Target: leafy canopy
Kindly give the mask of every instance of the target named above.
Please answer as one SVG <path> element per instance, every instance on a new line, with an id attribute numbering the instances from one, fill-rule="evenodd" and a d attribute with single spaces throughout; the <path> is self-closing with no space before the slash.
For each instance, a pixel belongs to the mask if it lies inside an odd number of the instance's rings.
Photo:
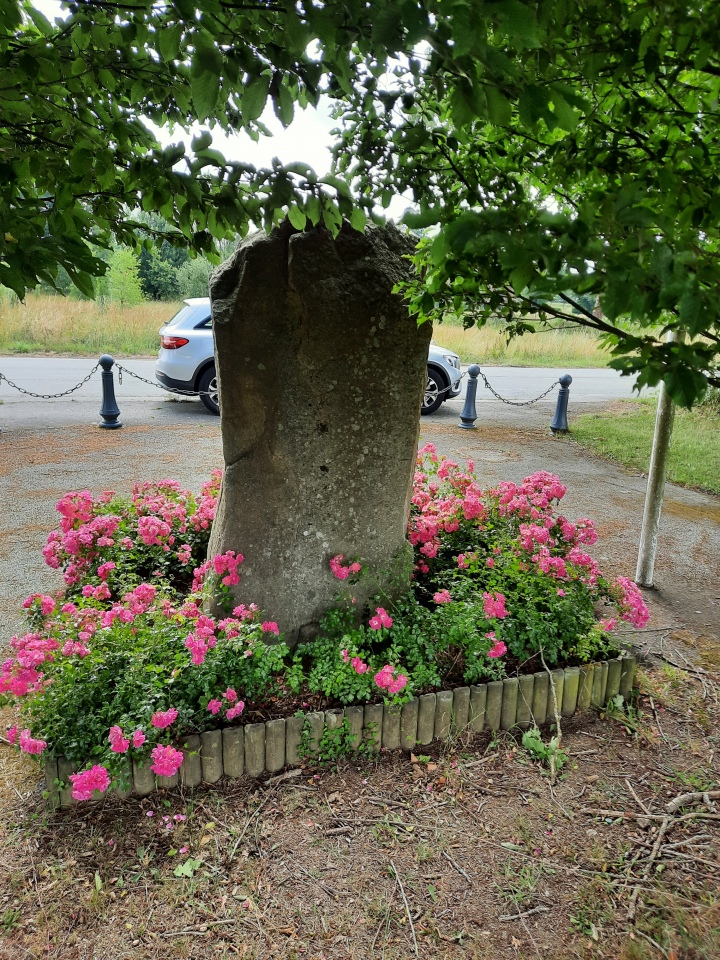
<path id="1" fill-rule="evenodd" d="M 398 190 L 412 196 L 421 209 L 407 224 L 437 229 L 419 253 L 422 281 L 410 295 L 420 318 L 435 318 L 449 307 L 482 324 L 491 315 L 504 317 L 510 334 L 524 332 L 529 309 L 564 322 L 566 312 L 549 304 L 565 297 L 569 308 L 599 297 L 602 317 L 587 309 L 574 319 L 607 333 L 620 369 L 641 372 L 641 383 L 666 382 L 675 400 L 690 405 L 717 376 L 720 323 L 718 239 L 718 125 L 720 5 L 703 0 L 379 0 L 154 0 L 66 2 L 66 16 L 52 24 L 26 0 L 0 0 L 0 283 L 22 294 L 42 280 L 52 283 L 61 264 L 86 294 L 106 267 L 97 249 L 136 240 L 133 210 L 160 212 L 170 226 L 159 237 L 209 253 L 215 241 L 246 232 L 249 222 L 270 226 L 288 211 L 296 228 L 321 222 L 335 230 L 344 215 L 361 229 L 376 200 L 387 206 Z M 340 121 L 334 174 L 320 180 L 305 164 L 261 169 L 225 158 L 213 146 L 211 129 L 265 134 L 260 117 L 269 102 L 283 125 L 323 92 L 336 99 Z M 148 122 L 182 131 L 198 120 L 210 129 L 164 149 Z M 681 335 L 676 343 L 664 342 L 668 328 Z"/>
<path id="2" fill-rule="evenodd" d="M 720 384 L 719 360 L 720 328 L 720 123 L 718 115 L 720 60 L 713 38 L 720 36 L 720 6 L 703 0 L 542 2 L 501 1 L 452 5 L 453 15 L 438 22 L 438 40 L 430 42 L 426 57 L 396 67 L 391 88 L 369 72 L 339 110 L 344 132 L 336 150 L 337 168 L 362 196 L 410 194 L 421 209 L 404 217 L 410 228 L 437 227 L 418 253 L 418 280 L 409 287 L 413 308 L 420 318 L 440 319 L 447 309 L 463 314 L 467 325 L 501 316 L 511 337 L 534 327 L 524 318 L 538 312 L 546 325 L 575 321 L 604 333 L 613 352 L 612 365 L 628 373 L 640 372 L 638 385 L 665 382 L 674 401 L 689 407 L 712 385 Z M 588 296 L 600 309 L 587 309 Z M 677 342 L 665 342 L 671 330 Z"/>

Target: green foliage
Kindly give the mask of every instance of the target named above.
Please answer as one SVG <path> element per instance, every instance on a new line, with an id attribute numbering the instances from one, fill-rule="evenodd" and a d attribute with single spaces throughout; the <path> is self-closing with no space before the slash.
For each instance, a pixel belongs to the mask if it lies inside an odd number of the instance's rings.
<path id="1" fill-rule="evenodd" d="M 595 541 L 591 521 L 572 523 L 555 513 L 554 504 L 566 490 L 556 477 L 543 473 L 482 492 L 471 474 L 425 448 L 419 460 L 408 535 L 416 550 L 413 590 L 397 601 L 378 595 L 367 609 L 358 609 L 352 597 L 356 578 L 375 576 L 358 561 L 345 564 L 341 555 L 329 560 L 330 569 L 345 588 L 323 619 L 317 639 L 290 651 L 273 622 L 253 605 L 235 605 L 230 588 L 239 582 L 242 556 L 230 552 L 204 560 L 222 476 L 216 470 L 197 498 L 173 481 L 136 484 L 128 500 L 107 491 L 94 499 L 88 491 L 68 493 L 58 504 L 62 528 L 49 534 L 43 553 L 49 566 L 62 570 L 67 590 L 62 598 L 37 594 L 26 600 L 29 632 L 13 641 L 13 655 L 0 666 L 0 708 L 13 703 L 18 713 L 14 737 L 22 730 L 80 766 L 103 765 L 116 781 L 128 776 L 128 756 L 143 762 L 153 750 L 194 733 L 227 725 L 245 712 L 267 710 L 268 704 L 287 713 L 310 700 L 318 709 L 372 701 L 397 706 L 422 692 L 497 678 L 535 667 L 541 652 L 548 664 L 576 662 L 617 652 L 609 619 L 595 624 L 594 606 L 615 605 L 620 616 L 642 627 L 648 612 L 631 581 L 606 582 L 581 546 Z M 354 747 L 345 723 L 319 744 L 321 759 L 335 759 Z M 167 724 L 155 714 L 173 711 Z M 135 732 L 143 742 L 128 745 Z"/>
<path id="2" fill-rule="evenodd" d="M 188 261 L 177 271 L 176 280 L 179 298 L 204 297 L 209 295 L 209 280 L 213 267 L 209 261 L 201 256 Z"/>
<path id="3" fill-rule="evenodd" d="M 394 195 L 411 191 L 419 210 L 405 218 L 413 228 L 440 227 L 417 254 L 423 283 L 410 292 L 412 308 L 424 319 L 469 306 L 478 322 L 502 315 L 509 337 L 525 333 L 524 315 L 540 303 L 548 320 L 572 318 L 606 334 L 614 366 L 650 385 L 664 379 L 676 402 L 690 407 L 718 377 L 720 193 L 716 157 L 720 63 L 712 38 L 720 34 L 720 7 L 702 0 L 628 3 L 623 0 L 506 0 L 415 0 L 361 4 L 237 5 L 216 0 L 70 4 L 66 19 L 51 23 L 27 0 L 3 0 L 0 21 L 0 223 L 0 281 L 21 296 L 40 282 L 54 286 L 61 266 L 85 296 L 106 269 L 100 250 L 136 240 L 136 208 L 162 213 L 167 226 L 153 234 L 207 255 L 222 239 L 246 233 L 249 223 L 273 226 L 288 210 L 297 229 L 321 223 L 335 232 L 344 216 L 359 230 L 375 202 L 387 209 Z M 267 132 L 260 119 L 270 106 L 284 126 L 305 106 L 316 104 L 322 90 L 335 98 L 342 125 L 335 143 L 336 170 L 321 180 L 302 162 L 262 169 L 225 159 L 213 145 L 212 131 L 245 131 L 255 139 Z M 206 125 L 199 134 L 163 148 L 145 119 L 174 130 Z M 689 342 L 666 344 L 658 328 L 685 332 Z M 594 316 L 586 305 L 599 297 L 604 316 Z M 568 314 L 551 305 L 558 295 L 566 299 Z"/>
<path id="4" fill-rule="evenodd" d="M 720 30 L 720 8 L 677 0 L 662 4 L 585 0 L 578 3 L 474 4 L 472 17 L 458 4 L 443 5 L 441 32 L 453 51 L 435 42 L 426 62 L 399 67 L 391 92 L 372 75 L 337 107 L 344 124 L 342 143 L 336 147 L 337 167 L 362 192 L 412 194 L 421 211 L 404 216 L 410 228 L 438 227 L 417 251 L 418 279 L 407 290 L 417 319 L 439 321 L 447 310 L 465 311 L 468 324 L 501 316 L 509 338 L 527 332 L 526 314 L 540 312 L 549 323 L 575 321 L 606 334 L 612 365 L 625 373 L 640 373 L 639 385 L 665 383 L 678 404 L 690 406 L 702 396 L 709 381 L 717 386 L 720 320 L 719 181 L 713 158 L 719 132 L 720 62 L 706 39 Z M 667 328 L 687 334 L 688 344 L 663 342 Z"/>
<path id="5" fill-rule="evenodd" d="M 110 300 L 126 306 L 133 306 L 142 302 L 144 298 L 139 273 L 140 264 L 139 259 L 129 248 L 120 247 L 112 251 L 109 260 L 107 275 L 102 280 L 100 285 L 102 293 Z"/>
<path id="6" fill-rule="evenodd" d="M 552 736 L 548 742 L 543 741 L 540 730 L 536 727 L 532 727 L 524 732 L 522 739 L 522 746 L 533 759 L 549 767 L 554 766 L 555 771 L 559 771 L 568 759 L 567 753 L 560 748 L 560 738 L 556 735 Z"/>
<path id="7" fill-rule="evenodd" d="M 332 763 L 342 759 L 361 756 L 369 757 L 373 754 L 374 735 L 359 742 L 350 729 L 348 719 L 344 717 L 341 723 L 333 729 L 325 725 L 318 745 L 313 738 L 310 720 L 306 719 L 301 734 L 301 740 L 298 752 L 299 757 L 304 760 L 311 760 L 316 763 L 323 764 Z"/>

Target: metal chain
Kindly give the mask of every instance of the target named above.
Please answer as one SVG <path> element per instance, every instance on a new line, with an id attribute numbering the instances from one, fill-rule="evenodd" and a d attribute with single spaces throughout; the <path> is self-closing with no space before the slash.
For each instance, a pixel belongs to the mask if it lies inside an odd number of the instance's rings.
<path id="1" fill-rule="evenodd" d="M 70 395 L 89 381 L 101 365 L 97 362 L 90 372 L 84 379 L 74 386 L 63 392 L 55 394 L 41 394 L 26 390 L 7 378 L 4 374 L 0 373 L 0 382 L 5 381 L 8 385 L 23 394 L 33 398 L 42 399 L 55 399 Z"/>
<path id="2" fill-rule="evenodd" d="M 124 373 L 146 384 L 171 393 L 192 396 L 212 396 L 216 395 L 218 391 L 204 391 L 188 390 L 169 387 L 156 380 L 150 380 L 124 367 L 116 361 L 114 364 L 119 373 L 119 384 L 122 384 L 122 374 Z"/>
<path id="3" fill-rule="evenodd" d="M 485 375 L 481 371 L 479 375 L 482 379 L 486 388 L 499 400 L 506 405 L 519 406 L 528 406 L 534 404 L 548 395 L 560 382 L 559 380 L 555 381 L 546 391 L 536 398 L 526 401 L 511 401 L 501 396 L 491 385 Z M 459 381 L 455 381 L 455 384 L 437 391 L 437 396 L 446 393 L 454 388 Z M 468 376 L 468 371 L 461 373 L 460 380 Z"/>
<path id="4" fill-rule="evenodd" d="M 533 399 L 526 401 L 514 401 L 508 400 L 499 395 L 491 385 L 481 370 L 479 375 L 484 382 L 486 388 L 499 400 L 505 404 L 519 407 L 532 405 L 547 396 L 560 382 L 559 380 L 555 381 L 544 393 Z"/>

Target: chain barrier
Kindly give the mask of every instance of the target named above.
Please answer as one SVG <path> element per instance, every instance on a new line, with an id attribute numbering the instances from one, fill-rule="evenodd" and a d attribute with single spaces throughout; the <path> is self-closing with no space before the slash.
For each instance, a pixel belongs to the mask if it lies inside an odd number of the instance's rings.
<path id="1" fill-rule="evenodd" d="M 118 373 L 118 383 L 122 385 L 122 377 L 123 373 L 145 384 L 170 393 L 189 396 L 214 396 L 218 391 L 200 391 L 169 387 L 156 380 L 150 380 L 114 361 L 114 366 Z M 0 372 L 0 383 L 4 381 L 8 386 L 27 396 L 38 399 L 57 399 L 70 395 L 82 387 L 89 381 L 99 368 L 100 364 L 96 363 L 87 376 L 77 384 L 65 391 L 53 394 L 42 394 L 33 392 L 21 387 Z M 561 382 L 557 379 L 549 388 L 536 398 L 526 401 L 514 401 L 503 398 L 492 386 L 482 370 L 479 375 L 482 379 L 486 388 L 492 393 L 495 398 L 507 405 L 522 407 L 532 405 L 547 396 Z M 436 395 L 444 394 L 454 389 L 461 380 L 469 375 L 466 371 L 461 373 L 459 380 L 453 384 L 437 391 Z"/>
<path id="2" fill-rule="evenodd" d="M 67 390 L 60 393 L 52 394 L 40 394 L 25 389 L 16 384 L 0 372 L 0 383 L 3 381 L 21 393 L 30 397 L 40 399 L 56 399 L 70 395 L 88 382 L 99 368 L 100 364 L 97 362 L 88 375 L 76 385 Z"/>
<path id="3" fill-rule="evenodd" d="M 215 396 L 218 391 L 206 391 L 188 390 L 169 387 L 156 380 L 154 381 L 146 378 L 132 371 L 115 361 L 114 365 L 118 372 L 118 383 L 122 385 L 122 374 L 125 373 L 129 376 L 146 384 L 171 393 L 190 396 Z"/>
<path id="4" fill-rule="evenodd" d="M 547 396 L 554 388 L 560 384 L 560 380 L 556 380 L 544 393 L 533 399 L 526 401 L 511 401 L 499 395 L 491 385 L 483 373 L 480 371 L 480 376 L 484 382 L 486 388 L 499 400 L 505 404 L 520 407 L 532 405 Z"/>
<path id="5" fill-rule="evenodd" d="M 547 396 L 554 388 L 560 384 L 560 380 L 556 380 L 549 388 L 536 398 L 526 401 L 515 401 L 509 400 L 501 396 L 492 386 L 482 371 L 478 375 L 483 381 L 486 389 L 490 391 L 496 399 L 507 405 L 522 407 L 532 405 Z M 446 393 L 454 389 L 463 378 L 468 377 L 468 370 L 461 373 L 460 378 L 454 384 L 436 391 L 432 396 L 438 396 Z"/>

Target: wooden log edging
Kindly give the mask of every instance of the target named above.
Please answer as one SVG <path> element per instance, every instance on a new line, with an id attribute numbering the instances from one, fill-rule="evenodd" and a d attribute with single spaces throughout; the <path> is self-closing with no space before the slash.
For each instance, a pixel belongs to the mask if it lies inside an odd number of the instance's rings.
<path id="1" fill-rule="evenodd" d="M 366 740 L 374 753 L 383 748 L 408 750 L 467 732 L 497 731 L 545 724 L 553 720 L 554 710 L 550 676 L 544 672 L 422 695 L 398 707 L 379 704 L 341 708 L 215 730 L 185 737 L 179 744 L 185 756 L 180 772 L 171 778 L 155 777 L 148 763 L 139 765 L 134 761 L 130 770 L 131 788 L 115 793 L 124 799 L 132 795 L 144 797 L 159 789 L 177 786 L 190 787 L 217 782 L 223 775 L 232 778 L 277 773 L 286 766 L 298 766 L 304 757 L 318 753 L 324 732 L 338 729 L 347 719 L 348 733 L 356 745 Z M 620 694 L 627 701 L 632 691 L 637 664 L 634 656 L 551 671 L 561 717 L 572 717 L 578 709 L 601 708 Z M 49 807 L 53 808 L 74 806 L 68 779 L 76 768 L 62 757 L 44 763 Z"/>

